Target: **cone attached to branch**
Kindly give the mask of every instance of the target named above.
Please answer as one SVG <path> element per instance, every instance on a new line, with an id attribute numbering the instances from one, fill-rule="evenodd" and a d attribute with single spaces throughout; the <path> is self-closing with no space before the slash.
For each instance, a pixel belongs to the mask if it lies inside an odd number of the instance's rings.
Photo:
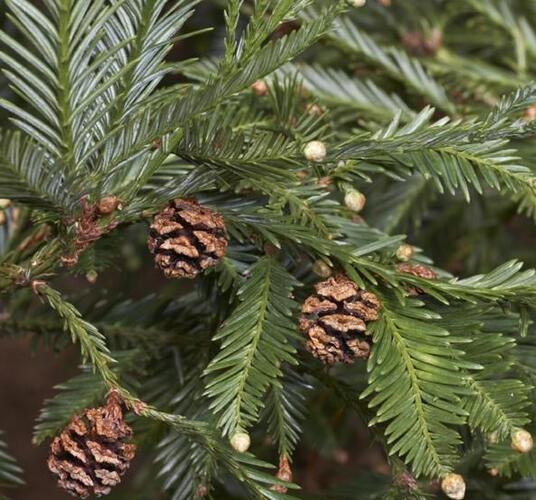
<path id="1" fill-rule="evenodd" d="M 396 266 L 396 270 L 401 273 L 407 274 L 425 279 L 432 280 L 437 279 L 437 274 L 430 268 L 424 265 L 420 264 L 403 263 Z M 409 296 L 416 296 L 424 293 L 422 289 L 414 286 L 409 285 L 405 288 Z"/>
<path id="2" fill-rule="evenodd" d="M 341 273 L 329 279 L 316 284 L 315 289 L 316 293 L 307 298 L 302 307 L 303 316 L 300 321 L 300 329 L 307 336 L 306 349 L 315 357 L 329 365 L 339 362 L 352 363 L 357 359 L 367 359 L 370 351 L 370 344 L 365 335 L 368 322 L 378 319 L 380 304 L 379 300 L 375 294 L 361 290 L 346 276 Z"/>
<path id="3" fill-rule="evenodd" d="M 117 485 L 128 468 L 135 454 L 136 445 L 125 442 L 132 436 L 132 431 L 123 418 L 124 403 L 116 392 L 110 392 L 106 405 L 101 407 L 86 409 L 83 413 L 72 418 L 61 434 L 54 439 L 51 445 L 48 466 L 51 471 L 58 476 L 58 486 L 72 495 L 85 499 L 92 494 L 99 496 L 108 494 L 113 486 Z"/>
<path id="4" fill-rule="evenodd" d="M 280 456 L 278 471 L 276 475 L 277 479 L 287 482 L 291 482 L 293 474 L 290 465 L 288 458 L 284 455 Z M 287 489 L 284 485 L 275 484 L 270 489 L 279 493 L 283 494 L 287 494 Z"/>
<path id="5" fill-rule="evenodd" d="M 151 225 L 148 240 L 148 248 L 155 256 L 156 265 L 161 269 L 167 278 L 194 278 L 202 271 L 216 264 L 225 255 L 227 244 L 225 225 L 222 217 L 209 209 L 201 206 L 194 200 L 179 199 L 170 202 L 163 211 L 156 215 Z"/>

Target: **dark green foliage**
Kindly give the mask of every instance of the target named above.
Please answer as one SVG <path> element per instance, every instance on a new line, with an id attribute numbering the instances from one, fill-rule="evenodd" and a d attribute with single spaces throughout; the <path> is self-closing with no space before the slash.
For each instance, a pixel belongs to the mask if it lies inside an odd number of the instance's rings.
<path id="1" fill-rule="evenodd" d="M 57 387 L 58 394 L 45 402 L 35 428 L 35 443 L 54 437 L 77 411 L 100 404 L 108 390 L 117 389 L 130 408 L 142 459 L 134 482 L 112 494 L 121 497 L 188 499 L 206 493 L 211 498 L 290 498 L 297 486 L 277 480 L 274 464 L 286 458 L 309 487 L 303 464 L 352 454 L 358 421 L 369 426 L 373 441 L 383 450 L 378 468 L 392 474 L 357 474 L 350 461 L 348 484 L 324 484 L 296 495 L 305 498 L 427 498 L 438 493 L 433 482 L 453 470 L 462 473 L 474 498 L 509 498 L 512 490 L 533 495 L 534 483 L 513 481 L 536 477 L 534 452 L 523 454 L 511 448 L 511 435 L 521 428 L 534 433 L 536 267 L 534 229 L 536 210 L 535 124 L 527 110 L 536 103 L 536 7 L 522 0 L 393 0 L 388 7 L 375 0 L 360 8 L 329 0 L 180 1 L 159 0 L 8 0 L 1 41 L 3 130 L 0 134 L 0 288 L 3 294 L 0 335 L 30 336 L 36 348 L 65 349 L 70 339 L 81 347 L 82 373 Z M 342 272 L 381 300 L 379 319 L 370 323 L 366 333 L 373 346 L 368 363 L 327 369 L 305 351 L 297 327 L 300 305 L 318 279 L 319 261 L 333 272 Z M 192 197 L 223 216 L 230 241 L 226 257 L 192 283 L 160 281 L 146 249 L 147 223 L 171 198 Z M 409 263 L 433 266 L 437 279 L 417 277 L 398 268 L 397 249 L 405 242 L 414 246 Z M 0 486 L 20 484 L 20 471 L 0 440 Z M 324 142 L 327 156 L 314 163 L 305 159 L 304 147 L 314 139 Z M 228 442 L 236 432 L 249 432 L 252 450 L 239 454 Z M 367 196 L 367 204 L 359 216 L 344 198 L 356 189 Z M 120 207 L 109 214 L 96 210 L 100 199 L 117 196 Z M 207 20 L 220 19 L 221 28 L 209 33 Z M 249 89 L 254 82 L 266 84 L 266 92 Z M 287 496 L 273 486 L 289 487 Z"/>
<path id="2" fill-rule="evenodd" d="M 3 433 L 0 431 L 0 489 L 9 488 L 24 484 L 22 477 L 22 469 L 17 464 L 15 460 L 8 452 L 6 443 L 3 441 L 2 437 Z M 0 491 L 0 498 L 7 498 L 2 496 L 2 491 Z"/>

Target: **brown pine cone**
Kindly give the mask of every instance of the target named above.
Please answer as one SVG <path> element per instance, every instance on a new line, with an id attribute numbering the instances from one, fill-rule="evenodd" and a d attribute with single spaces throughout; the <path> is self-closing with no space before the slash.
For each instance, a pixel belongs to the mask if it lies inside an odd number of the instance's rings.
<path id="1" fill-rule="evenodd" d="M 380 306 L 379 300 L 375 294 L 361 290 L 347 277 L 343 274 L 339 274 L 315 285 L 316 293 L 307 298 L 302 307 L 303 316 L 300 321 L 300 329 L 307 337 L 306 348 L 313 356 L 330 365 L 339 362 L 352 363 L 357 359 L 367 359 L 370 351 L 370 343 L 365 337 L 367 323 L 377 319 Z"/>
<path id="2" fill-rule="evenodd" d="M 408 274 L 425 279 L 437 279 L 437 274 L 430 268 L 424 265 L 420 264 L 403 263 L 396 266 L 396 270 L 401 273 Z M 413 286 L 409 286 L 405 289 L 410 296 L 416 296 L 424 293 L 423 289 Z"/>
<path id="3" fill-rule="evenodd" d="M 123 403 L 117 393 L 111 391 L 105 406 L 87 409 L 80 415 L 73 417 L 62 433 L 52 441 L 48 463 L 49 469 L 58 476 L 58 486 L 74 496 L 86 498 L 92 494 L 100 496 L 110 493 L 111 487 L 117 485 L 128 468 L 135 454 L 135 445 L 124 442 L 132 436 L 132 430 L 123 419 Z"/>
<path id="4" fill-rule="evenodd" d="M 170 202 L 163 211 L 156 215 L 151 225 L 148 240 L 148 248 L 155 256 L 155 262 L 168 278 L 194 278 L 202 271 L 215 264 L 225 255 L 227 244 L 225 225 L 222 217 L 210 210 L 201 206 L 194 200 L 179 199 Z"/>

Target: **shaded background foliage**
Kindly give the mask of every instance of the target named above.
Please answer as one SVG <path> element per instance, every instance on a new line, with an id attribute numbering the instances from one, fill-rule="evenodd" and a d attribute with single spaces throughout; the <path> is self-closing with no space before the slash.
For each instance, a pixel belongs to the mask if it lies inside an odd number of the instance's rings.
<path id="1" fill-rule="evenodd" d="M 392 234 L 407 232 L 409 240 L 435 261 L 435 265 L 462 277 L 488 271 L 513 258 L 523 260 L 529 268 L 536 267 L 536 235 L 533 221 L 518 212 L 516 204 L 498 194 L 487 192 L 484 198 L 473 196 L 470 204 L 459 194 L 440 196 L 417 174 L 404 184 L 394 184 L 388 179 L 360 185 L 370 201 L 362 215 L 370 224 Z M 346 395 L 335 392 L 326 379 L 326 387 L 305 391 L 305 404 L 311 411 L 304 423 L 303 445 L 298 448 L 294 466 L 295 479 L 302 487 L 305 498 L 381 498 L 391 487 L 386 458 L 367 430 L 365 422 L 357 421 L 350 395 L 345 407 L 339 403 Z M 443 75 L 441 69 L 450 65 L 466 68 L 453 54 L 462 54 L 468 66 L 474 57 L 488 58 L 483 40 L 494 39 L 493 56 L 498 71 L 490 80 L 497 85 L 478 81 L 477 74 L 458 104 L 458 112 L 463 115 L 466 99 L 471 112 L 485 116 L 498 96 L 530 81 L 535 68 L 527 67 L 526 76 L 511 75 L 511 52 L 507 51 L 501 56 L 501 44 L 510 45 L 509 35 L 476 17 L 472 19 L 480 29 L 474 31 L 470 23 L 454 29 L 463 14 L 453 15 L 447 2 L 408 2 L 393 0 L 393 5 L 381 17 L 387 29 L 378 31 L 378 6 L 371 0 L 369 7 L 352 15 L 363 29 L 383 46 L 397 46 L 401 52 L 415 56 L 407 43 L 407 33 L 428 33 L 435 28 L 442 29 L 445 50 L 432 56 L 417 54 L 430 73 L 434 73 L 434 60 L 440 67 L 434 76 L 450 89 L 457 87 L 456 78 L 470 80 L 475 67 L 468 67 L 466 76 L 461 71 Z M 11 382 L 2 385 L 0 427 L 9 431 L 7 442 L 25 470 L 26 485 L 10 494 L 11 498 L 62 498 L 45 467 L 43 456 L 25 463 L 26 443 L 30 442 L 30 418 L 35 418 L 42 399 L 54 395 L 50 387 L 76 373 L 76 356 L 72 350 L 63 351 L 68 341 L 53 335 L 59 326 L 51 317 L 49 331 L 45 328 L 22 345 L 3 338 L 0 345 L 0 378 Z M 319 101 L 334 106 L 333 125 L 355 122 L 363 129 L 369 128 L 369 115 L 385 113 L 384 124 L 394 116 L 388 99 L 357 99 L 350 82 L 335 88 L 336 83 L 358 75 L 374 78 L 387 90 L 407 96 L 401 119 L 404 124 L 416 117 L 416 111 L 428 104 L 436 105 L 435 118 L 454 112 L 455 95 L 445 96 L 433 81 L 413 82 L 410 86 L 415 92 L 406 93 L 407 80 L 396 76 L 398 71 L 372 52 L 364 57 L 357 38 L 347 47 L 335 38 L 304 54 L 301 60 L 307 64 L 301 71 L 305 87 L 318 88 L 322 80 L 323 91 L 312 92 Z M 146 301 L 131 310 L 136 320 L 131 326 L 131 333 L 152 327 L 162 305 L 144 298 L 155 292 L 162 301 L 193 288 L 191 283 L 165 281 L 154 271 L 152 259 L 144 249 L 146 225 L 139 224 L 99 242 L 83 255 L 81 269 L 98 271 L 98 287 L 116 302 L 123 298 Z M 224 31 L 221 2 L 200 2 L 185 31 L 214 26 L 216 30 L 177 42 L 170 57 L 176 60 L 209 55 L 222 56 Z M 147 464 L 155 457 L 148 454 L 139 458 L 135 467 L 141 474 L 130 473 L 126 485 L 109 497 L 118 500 L 122 498 L 156 499 L 155 484 L 162 481 Z M 32 311 L 40 307 L 27 296 L 19 299 L 27 308 L 7 327 L 15 331 L 32 330 Z M 99 324 L 101 312 L 92 293 L 84 291 L 77 302 L 85 316 Z M 480 498 L 494 498 L 493 479 L 477 464 L 474 482 L 478 485 Z M 275 463 L 273 444 L 260 430 L 253 432 L 257 455 Z M 87 285 L 83 273 L 77 278 L 61 278 L 56 286 L 75 295 Z M 200 65 L 185 70 L 184 74 L 166 78 L 165 84 L 183 82 L 188 77 L 203 79 L 204 66 Z M 344 382 L 354 388 L 366 385 L 362 366 L 345 373 Z M 173 318 L 174 311 L 167 311 L 155 335 L 165 333 L 166 327 L 181 321 L 188 325 L 197 319 Z M 529 138 L 513 142 L 524 158 L 533 158 L 535 141 Z M 226 488 L 217 488 L 216 498 L 235 498 L 239 493 L 230 480 Z M 115 339 L 112 320 L 109 335 L 114 350 L 124 347 L 120 334 Z M 37 353 L 35 358 L 18 357 L 31 341 Z M 413 195 L 412 210 L 398 212 L 399 203 Z M 2 79 L 0 85 L 1 95 L 19 102 Z M 323 73 L 323 64 L 340 69 L 341 75 Z M 175 373 L 162 372 L 162 380 L 180 376 L 180 366 Z M 168 394 L 160 394 L 157 377 L 153 393 L 165 400 Z M 52 362 L 48 355 L 50 349 L 60 352 Z M 213 329 L 219 318 L 212 318 L 213 325 L 194 325 Z M 347 50 L 357 55 L 348 63 Z M 13 420 L 12 415 L 24 415 L 25 420 Z M 4 18 L 5 31 L 14 31 Z M 416 8 L 423 11 L 418 19 L 413 14 Z M 511 488 L 532 487 L 529 482 Z M 526 4 L 516 3 L 513 8 L 525 8 Z M 465 459 L 470 465 L 471 454 L 469 449 Z M 2 120 L 7 123 L 7 114 L 2 112 Z M 35 372 L 43 369 L 42 378 Z"/>

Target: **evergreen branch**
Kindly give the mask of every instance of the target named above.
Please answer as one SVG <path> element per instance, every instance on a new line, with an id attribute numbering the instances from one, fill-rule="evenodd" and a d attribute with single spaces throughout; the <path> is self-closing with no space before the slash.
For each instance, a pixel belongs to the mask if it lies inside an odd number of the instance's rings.
<path id="1" fill-rule="evenodd" d="M 281 134 L 254 130 L 246 133 L 242 131 L 234 132 L 225 121 L 236 116 L 230 111 L 224 113 L 225 118 L 222 124 L 219 112 L 214 113 L 207 122 L 193 123 L 191 127 L 185 127 L 183 137 L 174 152 L 180 157 L 196 164 L 212 165 L 231 172 L 240 178 L 248 180 L 261 176 L 268 181 L 280 181 L 288 180 L 294 176 L 289 166 L 296 162 L 293 158 L 298 155 L 298 148 L 295 143 Z"/>
<path id="2" fill-rule="evenodd" d="M 126 114 L 135 112 L 139 103 L 145 99 L 158 84 L 165 75 L 161 67 L 162 62 L 172 46 L 170 42 L 193 13 L 193 8 L 199 0 L 181 0 L 168 9 L 169 0 L 134 0 L 131 5 L 121 10 L 131 19 L 134 36 L 125 66 L 129 68 L 119 83 L 117 90 L 117 96 L 110 114 L 110 129 L 115 129 L 124 118 Z M 143 85 L 138 84 L 143 81 Z"/>
<path id="3" fill-rule="evenodd" d="M 274 484 L 283 484 L 287 487 L 293 487 L 293 485 L 281 482 L 272 476 L 258 470 L 274 467 L 255 458 L 250 454 L 240 454 L 232 450 L 206 423 L 189 420 L 181 416 L 163 412 L 149 406 L 141 406 L 139 410 L 140 415 L 155 421 L 161 422 L 196 442 L 200 443 L 216 460 L 244 486 L 253 497 L 259 499 L 266 498 L 272 500 L 290 500 L 294 497 L 274 492 L 269 487 Z"/>
<path id="4" fill-rule="evenodd" d="M 421 174 L 416 174 L 403 182 L 393 183 L 387 188 L 378 184 L 373 189 L 371 197 L 377 201 L 376 205 L 370 208 L 367 214 L 367 219 L 372 226 L 376 227 L 389 234 L 396 230 L 402 230 L 405 226 L 419 227 L 422 219 L 430 205 L 437 197 L 437 191 L 431 189 L 432 181 L 425 179 Z"/>
<path id="5" fill-rule="evenodd" d="M 425 475 L 441 476 L 450 471 L 457 458 L 456 447 L 460 440 L 458 433 L 450 426 L 464 424 L 467 413 L 460 406 L 459 387 L 465 377 L 459 357 L 461 353 L 452 348 L 448 331 L 434 324 L 434 314 L 408 303 L 404 308 L 384 298 L 380 319 L 370 327 L 374 345 L 369 361 L 369 385 L 360 398 L 371 397 L 369 408 L 377 407 L 376 415 L 369 425 L 388 422 L 385 433 L 391 454 L 396 454 L 405 459 L 416 476 Z"/>
<path id="6" fill-rule="evenodd" d="M 72 171 L 74 167 L 74 137 L 71 125 L 72 106 L 71 97 L 72 88 L 70 56 L 71 52 L 70 40 L 71 36 L 70 28 L 72 21 L 71 19 L 74 6 L 74 0 L 61 0 L 58 2 L 57 49 L 58 105 L 59 116 L 60 138 L 63 159 L 67 168 Z"/>
<path id="7" fill-rule="evenodd" d="M 458 54 L 451 51 L 447 48 L 442 48 L 436 55 L 435 59 L 428 63 L 427 65 L 431 70 L 436 75 L 455 80 L 457 84 L 463 88 L 473 89 L 478 86 L 496 88 L 498 87 L 501 91 L 513 91 L 521 86 L 529 84 L 531 80 L 521 77 L 514 72 L 494 65 L 475 57 L 471 57 Z M 496 99 L 492 94 L 489 99 L 493 101 Z"/>
<path id="8" fill-rule="evenodd" d="M 43 443 L 46 439 L 50 439 L 59 433 L 73 416 L 84 409 L 95 406 L 103 397 L 107 391 L 106 386 L 102 378 L 91 372 L 89 367 L 83 367 L 83 373 L 53 388 L 57 390 L 61 391 L 52 398 L 45 401 L 35 425 L 32 442 L 36 445 Z"/>
<path id="9" fill-rule="evenodd" d="M 444 307 L 439 310 L 445 324 L 451 334 L 464 339 L 464 357 L 467 370 L 465 382 L 468 392 L 462 395 L 463 407 L 468 413 L 468 425 L 474 430 L 478 430 L 485 434 L 493 434 L 497 440 L 509 440 L 514 431 L 524 426 L 530 422 L 529 414 L 531 386 L 519 380 L 512 378 L 512 369 L 517 362 L 508 355 L 516 345 L 514 339 L 500 332 L 510 329 L 504 326 L 504 314 L 484 311 L 480 307 L 466 306 L 463 310 L 463 314 L 455 313 L 448 307 Z"/>
<path id="10" fill-rule="evenodd" d="M 536 453 L 533 451 L 529 453 L 520 453 L 512 449 L 509 443 L 496 443 L 489 446 L 485 454 L 485 460 L 489 468 L 496 468 L 503 477 L 511 478 L 517 474 L 524 478 L 531 479 L 536 478 Z"/>
<path id="11" fill-rule="evenodd" d="M 505 263 L 489 273 L 462 279 L 454 278 L 450 280 L 425 280 L 400 273 L 398 277 L 403 281 L 421 286 L 434 296 L 443 300 L 448 297 L 471 302 L 480 301 L 498 302 L 503 300 L 533 306 L 536 302 L 536 270 L 530 269 L 522 271 L 523 263 L 515 260 Z"/>
<path id="12" fill-rule="evenodd" d="M 0 139 L 0 197 L 22 202 L 35 207 L 58 212 L 70 211 L 75 202 L 76 198 L 65 183 L 63 175 L 55 169 L 46 152 L 18 132 L 2 132 Z"/>
<path id="13" fill-rule="evenodd" d="M 305 402 L 306 396 L 304 391 L 312 389 L 311 385 L 306 384 L 303 378 L 295 372 L 288 368 L 281 383 L 272 383 L 266 399 L 266 405 L 263 411 L 263 417 L 268 420 L 268 430 L 277 444 L 279 456 L 283 456 L 291 460 L 296 445 L 297 445 L 301 432 L 302 423 L 307 412 Z"/>
<path id="14" fill-rule="evenodd" d="M 221 350 L 210 363 L 205 372 L 208 376 L 206 394 L 214 399 L 209 407 L 219 416 L 218 425 L 223 428 L 225 434 L 231 434 L 238 429 L 245 429 L 257 421 L 259 409 L 262 405 L 262 400 L 269 386 L 282 376 L 281 364 L 285 362 L 295 364 L 294 354 L 295 350 L 289 342 L 295 334 L 295 326 L 290 317 L 297 304 L 289 297 L 292 290 L 297 284 L 293 277 L 279 264 L 273 258 L 263 258 L 251 268 L 251 275 L 238 292 L 241 302 L 226 321 L 214 340 L 222 340 Z"/>
<path id="15" fill-rule="evenodd" d="M 518 204 L 518 212 L 523 213 L 530 218 L 536 222 L 536 190 L 533 185 L 530 187 L 526 187 L 522 189 L 515 195 L 514 199 Z"/>
<path id="16" fill-rule="evenodd" d="M 333 160 L 376 160 L 390 165 L 398 174 L 406 176 L 411 175 L 417 170 L 427 179 L 433 179 L 441 193 L 446 187 L 452 194 L 459 188 L 464 194 L 466 199 L 470 199 L 468 186 L 472 185 L 478 193 L 483 193 L 479 176 L 492 188 L 497 190 L 506 189 L 515 193 L 525 189 L 535 190 L 534 183 L 535 179 L 529 168 L 511 162 L 518 160 L 513 151 L 502 149 L 506 143 L 504 137 L 509 134 L 514 136 L 523 129 L 520 125 L 514 124 L 499 131 L 493 122 L 457 122 L 449 124 L 447 119 L 440 120 L 431 126 L 425 126 L 431 116 L 432 110 L 425 108 L 414 120 L 399 130 L 397 118 L 389 126 L 368 139 L 360 138 L 342 145 L 333 153 Z M 358 163 L 354 168 L 360 168 Z"/>
<path id="17" fill-rule="evenodd" d="M 179 500 L 195 497 L 199 488 L 210 491 L 213 476 L 217 473 L 217 462 L 214 456 L 198 442 L 189 439 L 184 435 L 171 429 L 158 444 L 158 454 L 155 459 L 159 469 L 159 475 L 163 481 L 163 488 L 171 493 L 172 499 Z M 201 363 L 192 363 L 191 367 L 183 361 L 185 357 L 189 361 L 193 356 L 185 356 L 186 352 L 182 351 L 178 362 L 174 357 L 172 366 L 158 372 L 154 383 L 161 388 L 166 388 L 166 381 L 170 379 L 179 378 L 179 390 L 169 395 L 171 399 L 169 405 L 172 409 L 173 414 L 180 414 L 198 420 L 208 420 L 213 423 L 207 411 L 206 402 L 202 397 L 203 387 L 199 382 L 205 362 Z M 164 363 L 159 362 L 159 366 Z"/>
<path id="18" fill-rule="evenodd" d="M 285 73 L 297 73 L 302 79 L 304 87 L 318 98 L 321 102 L 334 107 L 343 109 L 348 113 L 348 108 L 366 114 L 369 119 L 381 122 L 392 120 L 397 113 L 401 112 L 401 119 L 408 122 L 415 114 L 400 97 L 393 93 L 389 94 L 383 90 L 371 80 L 362 81 L 352 78 L 342 71 L 335 68 L 326 68 L 316 65 L 315 66 L 300 64 L 295 66 L 289 65 L 283 68 Z"/>
<path id="19" fill-rule="evenodd" d="M 514 117 L 520 113 L 524 112 L 527 108 L 536 103 L 536 85 L 534 83 L 520 87 L 514 91 L 501 97 L 495 108 L 491 111 L 486 120 L 486 124 L 492 125 L 495 124 L 504 123 L 504 120 L 509 118 Z"/>
<path id="20" fill-rule="evenodd" d="M 0 488 L 12 487 L 19 486 L 24 484 L 22 477 L 23 470 L 18 465 L 13 457 L 7 452 L 7 445 L 2 438 L 3 432 L 0 431 Z M 2 498 L 1 493 L 0 494 L 0 498 Z"/>
<path id="21" fill-rule="evenodd" d="M 80 344 L 83 364 L 90 362 L 93 369 L 102 379 L 107 387 L 111 389 L 121 387 L 117 376 L 110 366 L 116 362 L 112 357 L 105 343 L 105 338 L 93 325 L 82 319 L 78 310 L 71 304 L 63 299 L 60 293 L 44 283 L 37 282 L 34 287 L 37 293 L 46 300 L 51 308 L 55 310 L 64 323 L 64 329 L 70 333 L 74 343 L 77 339 Z"/>
<path id="22" fill-rule="evenodd" d="M 255 5 L 243 38 L 239 53 L 236 58 L 236 63 L 243 63 L 248 61 L 255 57 L 267 38 L 272 34 L 281 23 L 295 19 L 301 11 L 307 7 L 311 2 L 311 0 L 281 0 L 277 2 L 272 2 L 269 0 L 258 0 Z M 335 8 L 340 11 L 340 7 Z"/>
<path id="23" fill-rule="evenodd" d="M 102 400 L 109 389 L 104 379 L 93 371 L 92 366 L 82 365 L 80 374 L 53 388 L 59 392 L 54 397 L 46 400 L 35 423 L 32 442 L 36 445 L 42 444 L 46 439 L 50 439 L 59 434 L 72 417 L 87 408 L 95 407 Z M 130 369 L 134 368 L 141 358 L 139 351 L 126 351 L 117 353 L 116 357 L 118 362 L 114 367 L 114 372 L 118 375 Z"/>
<path id="24" fill-rule="evenodd" d="M 108 172 L 115 172 L 126 165 L 149 145 L 153 140 L 173 131 L 187 123 L 192 119 L 216 107 L 234 95 L 246 89 L 257 80 L 269 74 L 298 55 L 318 40 L 329 28 L 334 18 L 340 10 L 340 4 L 328 9 L 317 19 L 304 25 L 298 30 L 279 40 L 267 43 L 253 57 L 243 64 L 236 65 L 233 72 L 215 79 L 198 89 L 193 88 L 182 97 L 181 101 L 162 105 L 156 109 L 150 108 L 141 112 L 97 144 L 87 153 L 87 157 L 92 156 L 95 151 L 104 148 L 109 154 L 107 165 Z"/>
<path id="25" fill-rule="evenodd" d="M 411 58 L 404 52 L 392 47 L 383 50 L 371 37 L 361 30 L 347 17 L 342 17 L 336 20 L 335 29 L 329 35 L 336 44 L 347 50 L 360 56 L 365 56 L 369 62 L 380 67 L 392 78 L 407 86 L 412 90 L 424 96 L 432 103 L 448 113 L 454 113 L 455 107 L 449 100 L 444 89 L 425 70 L 417 59 Z"/>

